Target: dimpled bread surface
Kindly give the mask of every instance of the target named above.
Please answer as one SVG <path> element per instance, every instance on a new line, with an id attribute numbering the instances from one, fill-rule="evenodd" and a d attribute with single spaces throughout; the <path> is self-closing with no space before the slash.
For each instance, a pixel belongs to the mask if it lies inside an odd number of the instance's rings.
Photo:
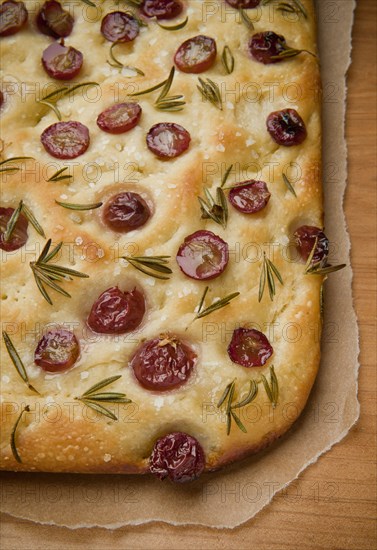
<path id="1" fill-rule="evenodd" d="M 188 24 L 178 31 L 167 31 L 151 20 L 132 43 L 116 45 L 113 53 L 128 66 L 142 69 L 144 76 L 108 65 L 110 46 L 99 30 L 104 14 L 129 7 L 105 0 L 97 9 L 80 2 L 61 2 L 75 17 L 73 32 L 64 42 L 82 51 L 85 64 L 73 83 L 96 82 L 98 87 L 82 88 L 56 102 L 64 121 L 79 121 L 90 129 L 90 145 L 86 153 L 71 161 L 52 158 L 39 141 L 43 130 L 58 120 L 53 110 L 35 101 L 67 83 L 49 78 L 41 65 L 41 53 L 54 40 L 40 33 L 35 26 L 36 2 L 26 1 L 30 21 L 19 33 L 1 39 L 3 106 L 1 110 L 2 160 L 20 156 L 31 156 L 15 174 L 2 174 L 2 206 L 15 208 L 22 198 L 54 243 L 64 242 L 58 262 L 90 276 L 61 283 L 71 299 L 51 290 L 52 306 L 44 300 L 35 283 L 29 263 L 36 260 L 46 241 L 29 224 L 27 245 L 13 252 L 2 251 L 1 327 L 8 332 L 39 395 L 30 390 L 18 374 L 2 342 L 1 383 L 1 469 L 60 472 L 146 473 L 155 439 L 174 431 L 186 432 L 201 442 L 209 471 L 261 449 L 286 432 L 303 409 L 316 376 L 320 357 L 320 294 L 323 277 L 305 275 L 304 263 L 292 260 L 291 239 L 296 228 L 304 224 L 322 227 L 322 189 L 320 167 L 321 130 L 319 92 L 320 87 L 318 58 L 305 53 L 276 64 L 263 65 L 252 59 L 246 46 L 252 33 L 270 30 L 284 36 L 291 47 L 316 53 L 315 14 L 311 0 L 301 0 L 309 16 L 282 12 L 270 4 L 247 12 L 254 22 L 255 32 L 246 27 L 238 12 L 223 1 L 185 1 L 186 12 L 165 25 L 174 25 L 188 15 Z M 114 135 L 101 131 L 96 124 L 97 115 L 112 104 L 130 100 L 127 94 L 147 89 L 168 77 L 178 45 L 199 33 L 216 39 L 218 56 L 213 67 L 198 76 L 211 79 L 219 85 L 223 100 L 222 111 L 203 99 L 197 88 L 198 75 L 176 71 L 170 94 L 183 94 L 186 104 L 181 112 L 162 112 L 153 106 L 159 91 L 135 98 L 143 109 L 139 124 L 126 134 Z M 162 333 L 172 333 L 192 345 L 199 357 L 190 378 L 179 388 L 161 393 L 144 389 L 136 379 L 128 361 L 142 341 L 158 337 Z M 116 285 L 122 290 L 140 289 L 146 297 L 146 313 L 137 331 L 121 335 L 92 334 L 86 323 L 92 304 L 103 291 Z M 244 215 L 229 205 L 229 218 L 226 228 L 202 217 L 198 200 L 206 186 L 214 195 L 228 166 L 232 166 L 227 185 L 250 179 L 266 181 L 271 195 L 268 206 L 256 214 Z M 200 229 L 210 230 L 229 244 L 229 263 L 222 275 L 208 282 L 190 279 L 180 270 L 174 257 L 185 237 Z M 104 201 L 119 191 L 136 191 L 152 205 L 153 214 L 145 226 L 127 234 L 114 233 L 102 222 L 101 209 L 79 212 L 63 209 L 54 200 L 83 204 Z M 49 374 L 34 364 L 34 349 L 46 329 L 63 326 L 74 331 L 81 344 L 80 360 L 66 373 Z M 275 352 L 263 367 L 246 368 L 230 361 L 227 350 L 234 328 L 254 327 L 266 334 Z M 182 156 L 162 162 L 146 147 L 146 135 L 154 123 L 173 122 L 182 125 L 191 135 L 190 147 Z M 266 119 L 271 112 L 287 108 L 295 108 L 305 122 L 308 138 L 299 146 L 287 147 L 277 145 L 266 130 Z M 105 390 L 125 393 L 132 403 L 108 406 L 118 417 L 117 422 L 91 410 L 75 398 L 97 382 L 116 375 L 123 376 Z M 238 412 L 247 434 L 233 423 L 228 436 L 224 408 L 216 406 L 227 385 L 235 379 L 235 401 L 246 396 L 251 379 L 257 380 L 259 390 L 256 399 Z M 170 255 L 171 279 L 164 281 L 142 274 L 119 257 L 129 255 Z M 260 303 L 258 297 L 263 250 L 278 269 L 285 284 L 276 283 L 276 296 L 271 300 L 266 289 Z M 208 283 L 207 305 L 234 292 L 241 293 L 229 305 L 193 322 L 195 311 Z M 263 373 L 269 382 L 272 364 L 280 387 L 277 407 L 273 408 L 260 378 Z M 17 429 L 17 450 L 23 462 L 17 462 L 11 450 L 11 432 L 21 411 L 27 404 L 31 412 L 25 412 Z M 235 59 L 235 70 L 228 76 L 221 61 L 223 46 L 228 45 Z M 58 169 L 68 166 L 71 180 L 47 181 Z M 281 174 L 290 175 L 297 197 L 286 187 Z"/>

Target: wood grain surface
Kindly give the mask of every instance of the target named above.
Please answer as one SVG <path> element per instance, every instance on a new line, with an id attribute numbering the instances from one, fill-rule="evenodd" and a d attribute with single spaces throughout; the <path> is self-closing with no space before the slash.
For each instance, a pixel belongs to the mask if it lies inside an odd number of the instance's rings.
<path id="1" fill-rule="evenodd" d="M 2 550 L 32 550 L 37 549 L 60 550 L 155 549 L 250 549 L 267 550 L 280 549 L 299 550 L 314 549 L 375 549 L 377 545 L 376 502 L 376 250 L 376 32 L 377 1 L 373 0 L 358 0 L 353 37 L 353 60 L 348 76 L 348 98 L 347 135 L 349 151 L 349 179 L 345 202 L 346 215 L 352 243 L 352 263 L 354 271 L 353 291 L 361 335 L 359 398 L 361 405 L 361 418 L 344 440 L 307 469 L 287 491 L 276 496 L 270 505 L 249 522 L 234 530 L 216 530 L 194 527 L 174 527 L 158 523 L 110 531 L 98 529 L 72 531 L 52 526 L 42 526 L 3 515 L 1 519 L 0 546 Z"/>

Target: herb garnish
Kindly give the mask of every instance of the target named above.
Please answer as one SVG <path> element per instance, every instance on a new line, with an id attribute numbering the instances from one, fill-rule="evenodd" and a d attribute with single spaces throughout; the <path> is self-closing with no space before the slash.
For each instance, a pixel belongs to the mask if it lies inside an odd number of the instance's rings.
<path id="1" fill-rule="evenodd" d="M 104 204 L 101 202 L 86 204 L 82 204 L 68 203 L 62 202 L 55 200 L 55 203 L 67 209 L 79 211 L 85 211 L 99 208 Z"/>
<path id="2" fill-rule="evenodd" d="M 262 383 L 273 408 L 277 405 L 279 393 L 279 387 L 278 382 L 273 365 L 269 368 L 270 375 L 270 380 L 269 382 L 263 374 L 261 374 L 261 380 L 249 380 L 249 391 L 245 398 L 238 402 L 233 403 L 233 399 L 235 391 L 236 378 L 227 385 L 222 395 L 217 404 L 217 408 L 220 408 L 226 402 L 227 435 L 230 435 L 232 419 L 234 420 L 237 426 L 242 432 L 247 433 L 247 431 L 234 409 L 239 409 L 251 403 L 256 397 L 258 393 L 258 384 Z"/>
<path id="3" fill-rule="evenodd" d="M 209 306 L 203 309 L 204 302 L 209 289 L 208 285 L 205 289 L 203 294 L 199 303 L 198 310 L 196 315 L 192 322 L 196 320 L 204 317 L 226 306 L 235 298 L 241 294 L 239 292 L 235 292 L 228 295 L 223 298 L 217 300 Z"/>
<path id="4" fill-rule="evenodd" d="M 120 44 L 122 42 L 114 42 L 111 46 L 109 52 L 109 56 L 110 54 L 111 61 L 107 60 L 107 62 L 110 66 L 121 69 L 125 68 L 126 69 L 134 71 L 141 76 L 145 76 L 145 73 L 141 70 L 136 67 L 128 66 L 125 65 L 116 58 L 113 49 L 116 45 Z"/>
<path id="5" fill-rule="evenodd" d="M 225 229 L 228 219 L 228 207 L 226 198 L 223 189 L 226 182 L 232 169 L 233 165 L 230 165 L 227 169 L 222 179 L 221 186 L 216 188 L 216 200 L 211 194 L 208 188 L 204 188 L 204 193 L 207 198 L 198 197 L 201 208 L 202 216 L 203 219 L 211 219 L 220 225 Z"/>
<path id="6" fill-rule="evenodd" d="M 319 261 L 315 263 L 312 263 L 313 258 L 316 250 L 318 241 L 318 237 L 316 237 L 314 244 L 309 256 L 305 265 L 305 274 L 315 275 L 319 275 L 324 276 L 330 273 L 338 271 L 346 267 L 346 264 L 341 264 L 334 266 L 327 264 L 327 257 L 325 256 Z"/>
<path id="7" fill-rule="evenodd" d="M 308 15 L 306 10 L 300 0 L 288 0 L 284 1 L 276 0 L 262 0 L 261 5 L 262 6 L 278 2 L 277 9 L 278 11 L 290 13 L 295 13 L 299 14 L 300 12 L 307 20 Z"/>
<path id="8" fill-rule="evenodd" d="M 142 91 L 129 94 L 129 97 L 135 97 L 148 94 L 161 88 L 162 88 L 160 94 L 156 100 L 154 104 L 155 108 L 159 110 L 168 111 L 181 111 L 185 105 L 184 96 L 180 95 L 168 96 L 174 77 L 175 73 L 175 67 L 173 66 L 170 71 L 168 78 L 162 82 L 156 85 Z"/>
<path id="9" fill-rule="evenodd" d="M 139 8 L 141 4 L 142 0 L 122 0 L 132 7 L 134 7 Z"/>
<path id="10" fill-rule="evenodd" d="M 218 187 L 216 190 L 216 201 L 212 196 L 208 188 L 204 188 L 204 193 L 207 198 L 198 197 L 199 202 L 201 207 L 202 217 L 204 219 L 212 219 L 216 223 L 220 224 L 225 229 L 227 224 L 228 216 L 228 210 L 227 201 L 224 192 L 222 188 Z"/>
<path id="11" fill-rule="evenodd" d="M 287 47 L 286 47 L 277 54 L 278 55 L 271 56 L 271 59 L 275 60 L 277 59 L 281 59 L 294 57 L 304 52 L 316 57 L 316 55 L 308 50 L 302 49 L 298 49 Z"/>
<path id="12" fill-rule="evenodd" d="M 240 401 L 232 404 L 235 390 L 235 386 L 236 380 L 234 380 L 229 384 L 227 385 L 220 399 L 217 404 L 217 408 L 219 408 L 226 402 L 227 435 L 231 434 L 230 433 L 232 420 L 234 420 L 237 426 L 242 432 L 247 433 L 247 431 L 245 427 L 241 421 L 235 410 L 245 406 L 252 402 L 256 398 L 258 391 L 258 386 L 255 380 L 250 380 L 249 383 L 250 384 L 248 393 L 246 397 Z"/>
<path id="13" fill-rule="evenodd" d="M 11 437 L 10 442 L 12 453 L 17 462 L 22 463 L 22 461 L 19 455 L 16 445 L 16 432 L 19 424 L 24 413 L 30 411 L 30 408 L 27 404 L 21 411 L 15 423 L 11 433 Z"/>
<path id="14" fill-rule="evenodd" d="M 68 167 L 63 167 L 55 172 L 47 181 L 50 182 L 54 182 L 61 181 L 66 179 L 70 179 L 74 176 L 68 174 L 66 175 L 60 175 L 63 174 L 67 169 L 68 171 Z"/>
<path id="15" fill-rule="evenodd" d="M 241 18 L 242 22 L 246 25 L 247 28 L 251 30 L 255 30 L 254 24 L 247 14 L 245 10 L 241 8 L 239 11 Z"/>
<path id="16" fill-rule="evenodd" d="M 138 270 L 147 275 L 163 280 L 167 280 L 172 272 L 172 270 L 167 266 L 170 256 L 122 256 L 122 258 L 126 260 L 134 267 Z"/>
<path id="17" fill-rule="evenodd" d="M 122 393 L 110 392 L 96 393 L 122 377 L 120 374 L 106 379 L 94 385 L 79 397 L 75 397 L 75 400 L 81 401 L 83 403 L 88 407 L 105 416 L 113 420 L 118 420 L 116 415 L 102 404 L 103 403 L 130 404 L 132 401 L 126 397 L 126 394 Z"/>
<path id="18" fill-rule="evenodd" d="M 9 172 L 10 174 L 10 172 L 14 173 L 20 170 L 20 168 L 15 166 L 3 167 L 1 167 L 5 164 L 10 163 L 17 162 L 21 160 L 26 160 L 30 159 L 31 160 L 35 160 L 34 157 L 24 156 L 20 156 L 18 157 L 14 157 L 1 161 L 0 162 L 0 173 Z"/>
<path id="19" fill-rule="evenodd" d="M 296 197 L 297 197 L 297 195 L 294 188 L 292 184 L 289 180 L 285 173 L 282 173 L 282 177 L 285 184 L 289 191 Z"/>
<path id="20" fill-rule="evenodd" d="M 10 358 L 17 371 L 19 375 L 26 384 L 30 390 L 38 394 L 39 396 L 39 392 L 30 384 L 26 370 L 22 361 L 11 339 L 6 331 L 3 331 L 2 334 L 5 345 Z"/>
<path id="21" fill-rule="evenodd" d="M 48 94 L 41 99 L 36 102 L 43 105 L 48 107 L 53 110 L 57 117 L 60 122 L 62 118 L 61 113 L 53 101 L 57 101 L 64 96 L 68 96 L 69 94 L 74 92 L 78 89 L 83 87 L 92 86 L 99 86 L 99 84 L 95 82 L 88 82 L 84 83 L 78 84 L 71 87 L 65 86 Z"/>
<path id="22" fill-rule="evenodd" d="M 181 22 L 173 26 L 166 26 L 162 24 L 157 20 L 156 21 L 159 26 L 160 27 L 165 30 L 172 31 L 180 30 L 181 29 L 185 27 L 188 21 L 188 16 L 186 16 L 186 19 Z"/>
<path id="23" fill-rule="evenodd" d="M 265 376 L 261 373 L 261 380 L 265 389 L 267 395 L 271 403 L 273 408 L 275 408 L 277 404 L 279 392 L 279 387 L 273 364 L 270 367 L 270 382 L 268 382 Z"/>
<path id="24" fill-rule="evenodd" d="M 37 260 L 29 263 L 32 270 L 37 286 L 45 300 L 52 306 L 53 303 L 45 288 L 46 285 L 57 292 L 67 297 L 71 297 L 71 295 L 62 288 L 58 283 L 68 280 L 73 280 L 72 277 L 88 278 L 90 276 L 72 269 L 49 263 L 59 252 L 64 242 L 60 242 L 50 253 L 51 239 L 49 239 L 46 244 Z"/>
<path id="25" fill-rule="evenodd" d="M 208 78 L 204 81 L 200 76 L 198 79 L 201 86 L 197 85 L 197 88 L 205 100 L 207 100 L 220 110 L 224 109 L 222 101 L 221 94 L 218 84 Z"/>
<path id="26" fill-rule="evenodd" d="M 223 65 L 228 75 L 232 73 L 234 69 L 235 61 L 232 53 L 229 47 L 230 46 L 225 45 L 223 49 L 222 55 L 221 58 Z"/>
<path id="27" fill-rule="evenodd" d="M 273 301 L 274 296 L 276 293 L 276 287 L 274 277 L 277 278 L 281 285 L 284 285 L 283 280 L 278 270 L 271 260 L 266 257 L 266 253 L 263 251 L 263 260 L 261 272 L 260 277 L 259 288 L 258 301 L 261 302 L 264 293 L 266 281 L 267 281 L 267 284 L 271 301 Z"/>
<path id="28" fill-rule="evenodd" d="M 92 7 L 96 7 L 96 4 L 90 0 L 80 0 L 83 2 L 88 5 Z"/>
<path id="29" fill-rule="evenodd" d="M 43 229 L 34 216 L 29 208 L 20 200 L 18 207 L 14 211 L 12 215 L 7 224 L 6 230 L 3 236 L 4 241 L 9 241 L 15 228 L 20 215 L 22 213 L 34 228 L 37 232 L 40 235 L 44 238 L 46 238 L 45 234 Z"/>

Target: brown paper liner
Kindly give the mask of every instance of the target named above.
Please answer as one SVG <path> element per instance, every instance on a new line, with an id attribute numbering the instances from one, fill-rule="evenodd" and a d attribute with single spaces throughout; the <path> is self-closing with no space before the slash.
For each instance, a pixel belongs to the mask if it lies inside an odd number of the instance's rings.
<path id="1" fill-rule="evenodd" d="M 230 467 L 219 473 L 206 475 L 190 485 L 179 486 L 142 476 L 5 473 L 0 474 L 2 511 L 17 517 L 41 523 L 75 528 L 96 526 L 114 528 L 162 520 L 174 525 L 193 524 L 219 528 L 233 528 L 247 521 L 269 503 L 275 493 L 289 484 L 310 464 L 344 437 L 358 418 L 357 383 L 359 345 L 357 323 L 352 301 L 352 271 L 349 267 L 329 278 L 325 286 L 325 310 L 321 365 L 320 372 L 305 410 L 288 434 L 266 451 Z M 323 156 L 326 223 L 326 232 L 337 246 L 335 261 L 349 263 L 350 242 L 343 213 L 343 197 L 346 185 L 346 146 L 344 134 L 346 88 L 345 77 L 350 61 L 354 0 L 319 0 L 317 4 L 320 54 L 323 86 Z"/>

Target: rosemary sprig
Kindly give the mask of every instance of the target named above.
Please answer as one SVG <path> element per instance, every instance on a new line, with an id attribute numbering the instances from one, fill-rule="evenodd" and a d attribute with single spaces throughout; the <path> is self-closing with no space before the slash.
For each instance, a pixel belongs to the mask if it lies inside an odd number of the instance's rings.
<path id="1" fill-rule="evenodd" d="M 157 99 L 154 105 L 158 110 L 165 111 L 175 112 L 183 110 L 183 108 L 186 103 L 183 99 L 185 97 L 182 95 L 177 95 L 173 96 L 169 96 L 163 99 Z"/>
<path id="2" fill-rule="evenodd" d="M 318 241 L 318 237 L 316 237 L 314 244 L 305 265 L 305 274 L 326 276 L 330 273 L 338 271 L 346 267 L 346 264 L 341 264 L 334 266 L 327 264 L 327 257 L 325 256 L 318 262 L 313 263 L 313 258 L 317 247 Z"/>
<path id="3" fill-rule="evenodd" d="M 271 56 L 271 59 L 282 59 L 294 57 L 304 52 L 316 57 L 316 55 L 308 50 L 304 49 L 298 49 L 287 47 L 281 51 L 276 55 L 275 56 Z"/>
<path id="4" fill-rule="evenodd" d="M 297 195 L 294 188 L 292 184 L 289 180 L 285 173 L 282 173 L 282 177 L 285 184 L 289 191 L 296 197 L 297 197 Z"/>
<path id="5" fill-rule="evenodd" d="M 160 27 L 165 30 L 172 31 L 174 31 L 179 30 L 185 27 L 188 21 L 188 16 L 186 16 L 185 20 L 173 26 L 168 26 L 161 24 L 157 19 L 156 21 L 159 26 Z"/>
<path id="6" fill-rule="evenodd" d="M 220 224 L 225 229 L 227 224 L 228 218 L 228 207 L 226 198 L 223 190 L 220 186 L 216 190 L 216 200 L 212 195 L 208 188 L 204 188 L 204 193 L 206 198 L 198 197 L 201 209 L 203 219 L 212 219 L 216 223 Z"/>
<path id="7" fill-rule="evenodd" d="M 51 239 L 49 239 L 46 244 L 37 260 L 29 263 L 32 270 L 37 286 L 45 300 L 52 306 L 53 303 L 46 290 L 45 285 L 68 298 L 72 296 L 62 288 L 58 283 L 67 280 L 73 280 L 72 277 L 87 278 L 90 276 L 72 269 L 49 263 L 55 258 L 64 243 L 60 242 L 50 253 Z"/>
<path id="8" fill-rule="evenodd" d="M 279 387 L 273 364 L 270 367 L 270 382 L 268 382 L 265 376 L 261 373 L 261 380 L 265 389 L 267 395 L 271 403 L 273 408 L 275 408 L 277 404 L 278 400 L 279 392 Z"/>
<path id="9" fill-rule="evenodd" d="M 226 401 L 227 436 L 229 435 L 231 430 L 231 423 L 233 419 L 237 426 L 242 432 L 247 433 L 247 431 L 236 412 L 235 413 L 235 409 L 239 409 L 247 405 L 253 401 L 256 397 L 258 392 L 258 386 L 255 380 L 249 380 L 249 389 L 248 393 L 245 398 L 238 402 L 233 403 L 233 399 L 235 391 L 235 386 L 236 380 L 234 380 L 229 384 L 227 385 L 222 395 L 217 404 L 217 408 L 220 408 Z"/>
<path id="10" fill-rule="evenodd" d="M 226 170 L 222 178 L 221 183 L 221 188 L 225 187 L 224 186 L 227 181 L 231 171 L 232 171 L 233 165 L 232 163 Z"/>
<path id="11" fill-rule="evenodd" d="M 241 18 L 241 20 L 246 26 L 249 30 L 256 30 L 252 21 L 245 10 L 241 8 L 239 11 Z"/>
<path id="12" fill-rule="evenodd" d="M 49 101 L 45 100 L 42 99 L 37 101 L 38 103 L 46 106 L 52 110 L 55 114 L 56 115 L 58 120 L 60 121 L 62 120 L 62 116 L 60 111 L 57 107 L 56 105 Z"/>
<path id="13" fill-rule="evenodd" d="M 324 286 L 322 283 L 320 290 L 320 313 L 321 321 L 323 321 L 324 317 Z"/>
<path id="14" fill-rule="evenodd" d="M 221 94 L 218 84 L 212 81 L 211 79 L 207 78 L 205 82 L 200 76 L 198 79 L 201 86 L 197 85 L 198 89 L 204 99 L 207 100 L 220 110 L 224 109 L 222 101 Z"/>
<path id="15" fill-rule="evenodd" d="M 95 82 L 86 82 L 84 83 L 78 84 L 71 87 L 65 86 L 48 94 L 41 99 L 36 102 L 43 105 L 44 105 L 53 110 L 57 117 L 61 122 L 62 116 L 60 111 L 54 102 L 56 102 L 63 97 L 73 93 L 80 88 L 84 87 L 93 86 L 99 86 L 99 84 Z"/>
<path id="16" fill-rule="evenodd" d="M 20 156 L 18 157 L 14 157 L 7 159 L 4 160 L 0 162 L 0 173 L 9 172 L 15 173 L 16 172 L 20 170 L 20 168 L 15 166 L 12 166 L 4 167 L 5 164 L 17 162 L 21 160 L 35 160 L 34 157 L 24 156 Z"/>
<path id="17" fill-rule="evenodd" d="M 30 209 L 20 200 L 18 207 L 14 211 L 11 217 L 8 222 L 3 238 L 5 242 L 9 241 L 12 235 L 15 228 L 20 215 L 22 213 L 34 228 L 37 232 L 40 235 L 44 238 L 46 238 L 45 234 L 43 229 L 32 213 Z"/>
<path id="18" fill-rule="evenodd" d="M 283 1 L 275 0 L 262 0 L 261 6 L 267 5 L 273 3 L 278 3 L 276 10 L 283 12 L 302 14 L 307 20 L 308 15 L 306 10 L 300 0 L 287 0 Z"/>
<path id="19" fill-rule="evenodd" d="M 175 71 L 175 67 L 173 66 L 165 83 L 159 95 L 154 104 L 157 109 L 165 111 L 178 111 L 182 110 L 185 103 L 183 95 L 168 96 L 174 77 Z"/>
<path id="20" fill-rule="evenodd" d="M 118 420 L 117 416 L 101 403 L 107 403 L 126 404 L 131 403 L 131 400 L 126 397 L 126 394 L 114 392 L 105 392 L 95 393 L 121 378 L 121 375 L 117 375 L 103 380 L 101 382 L 97 383 L 91 387 L 79 397 L 75 397 L 75 400 L 79 400 L 88 407 L 105 416 L 113 420 Z"/>
<path id="21" fill-rule="evenodd" d="M 135 268 L 146 275 L 154 277 L 158 279 L 165 280 L 169 279 L 169 275 L 173 272 L 168 265 L 168 260 L 171 256 L 122 256 L 122 258 L 126 260 Z"/>
<path id="22" fill-rule="evenodd" d="M 157 90 L 162 89 L 154 104 L 155 108 L 159 110 L 166 111 L 181 111 L 185 103 L 183 95 L 178 95 L 168 96 L 168 94 L 172 85 L 175 73 L 175 67 L 173 66 L 170 71 L 168 78 L 162 82 L 156 85 L 142 91 L 129 94 L 130 97 L 134 97 L 148 94 Z"/>
<path id="23" fill-rule="evenodd" d="M 107 60 L 107 62 L 110 66 L 121 69 L 125 68 L 136 72 L 137 74 L 141 76 L 145 76 L 145 73 L 141 70 L 136 67 L 128 66 L 125 65 L 115 57 L 115 55 L 113 51 L 114 47 L 120 43 L 121 42 L 114 42 L 111 46 L 109 52 L 109 56 L 110 54 L 111 61 Z"/>
<path id="24" fill-rule="evenodd" d="M 88 82 L 86 82 L 74 85 L 75 86 L 69 87 L 68 86 L 68 90 L 63 94 L 66 96 L 70 95 L 71 94 L 79 89 L 84 87 L 95 86 L 100 86 L 99 83 L 92 81 Z"/>
<path id="25" fill-rule="evenodd" d="M 128 94 L 129 97 L 135 97 L 148 94 L 161 88 L 165 87 L 167 90 L 163 97 L 165 97 L 167 94 L 171 86 L 173 79 L 175 70 L 173 66 L 172 68 L 167 79 L 166 79 L 160 83 L 149 88 L 141 91 Z M 160 96 L 158 97 L 161 97 L 161 93 Z"/>
<path id="26" fill-rule="evenodd" d="M 22 361 L 11 339 L 6 331 L 3 331 L 2 334 L 5 345 L 10 358 L 19 375 L 26 384 L 30 390 L 38 394 L 39 396 L 39 392 L 30 384 L 26 370 Z"/>
<path id="27" fill-rule="evenodd" d="M 222 55 L 221 57 L 222 63 L 228 75 L 232 73 L 234 69 L 235 61 L 232 53 L 229 47 L 230 46 L 225 45 L 223 49 Z"/>
<path id="28" fill-rule="evenodd" d="M 123 0 L 124 2 L 132 7 L 139 8 L 141 4 L 142 0 Z"/>
<path id="29" fill-rule="evenodd" d="M 25 406 L 24 406 L 19 415 L 15 423 L 11 433 L 11 437 L 10 442 L 12 453 L 17 462 L 22 463 L 22 461 L 17 449 L 16 442 L 16 431 L 24 413 L 30 411 L 30 407 L 27 405 Z"/>
<path id="30" fill-rule="evenodd" d="M 206 316 L 226 306 L 235 298 L 241 294 L 239 292 L 235 292 L 228 295 L 223 298 L 217 300 L 209 306 L 203 309 L 205 299 L 210 287 L 206 286 L 198 307 L 198 311 L 194 319 L 195 320 Z"/>
<path id="31" fill-rule="evenodd" d="M 319 275 L 324 276 L 329 274 L 330 273 L 338 271 L 346 267 L 346 264 L 341 264 L 334 266 L 322 262 L 318 262 L 309 267 L 305 272 L 306 274 L 315 275 Z"/>
<path id="32" fill-rule="evenodd" d="M 271 301 L 272 301 L 276 293 L 276 287 L 274 277 L 276 277 L 280 284 L 283 285 L 283 280 L 278 270 L 271 260 L 266 257 L 266 253 L 264 251 L 263 258 L 262 267 L 260 277 L 259 288 L 258 301 L 261 301 L 264 293 L 266 281 L 267 281 L 267 284 Z"/>
<path id="33" fill-rule="evenodd" d="M 66 179 L 70 179 L 74 176 L 68 174 L 66 175 L 62 174 L 67 170 L 68 170 L 68 167 L 63 167 L 55 172 L 47 181 L 50 182 L 54 182 L 61 181 Z"/>
<path id="34" fill-rule="evenodd" d="M 84 211 L 96 209 L 102 206 L 104 204 L 101 202 L 86 204 L 82 204 L 68 203 L 62 202 L 55 200 L 55 203 L 67 209 L 78 211 Z"/>

